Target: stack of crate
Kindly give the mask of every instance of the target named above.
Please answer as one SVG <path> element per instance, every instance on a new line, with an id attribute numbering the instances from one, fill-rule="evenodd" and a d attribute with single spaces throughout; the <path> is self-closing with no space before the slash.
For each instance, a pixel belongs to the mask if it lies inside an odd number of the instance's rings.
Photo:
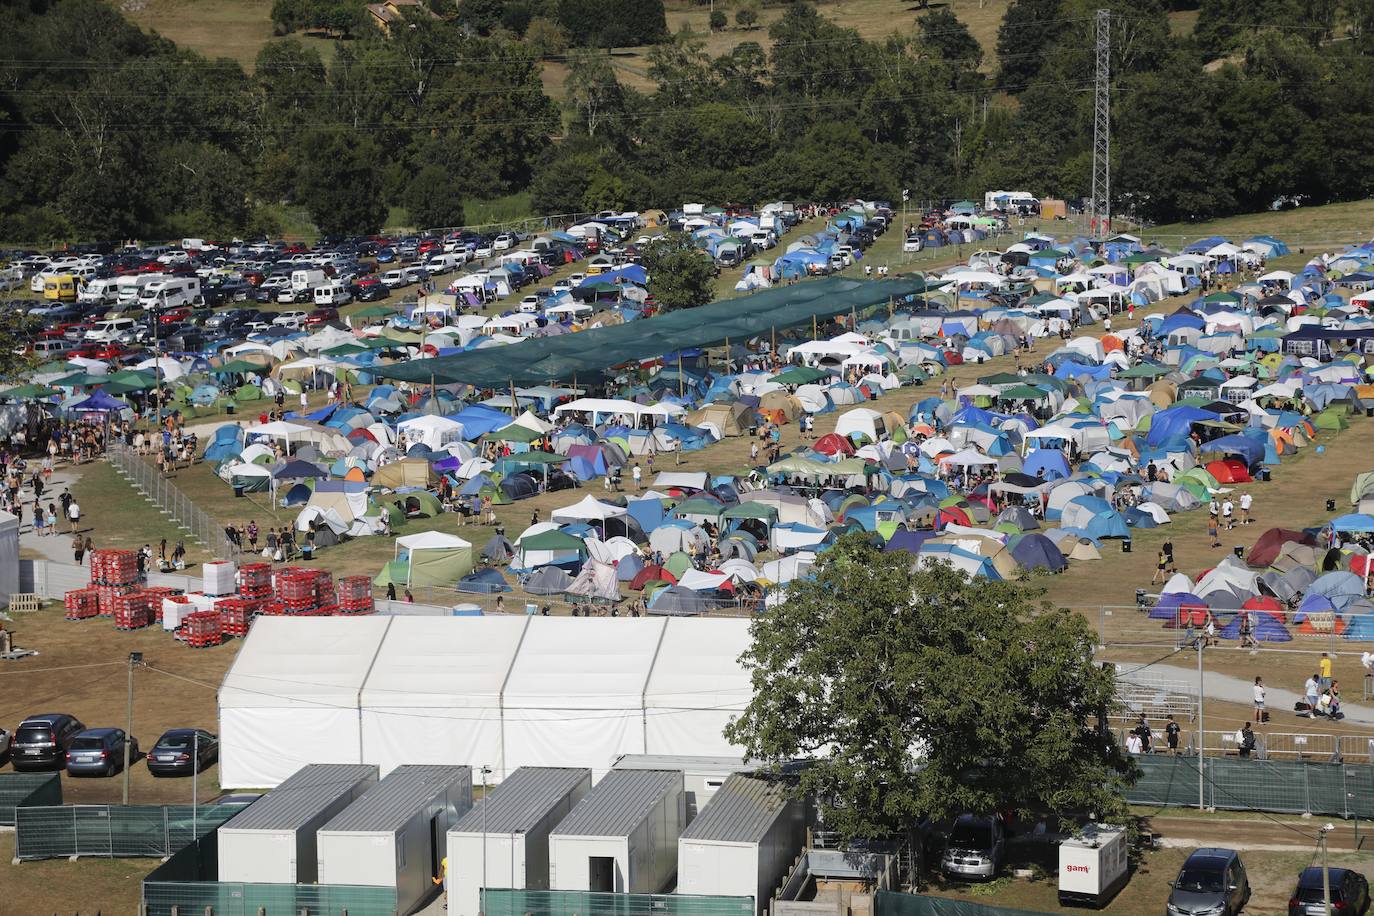
<path id="1" fill-rule="evenodd" d="M 184 634 L 186 643 L 193 648 L 210 647 L 220 645 L 223 640 L 223 621 L 219 611 L 199 611 L 184 617 Z"/>
<path id="2" fill-rule="evenodd" d="M 145 628 L 153 622 L 155 603 L 160 609 L 161 597 L 144 590 L 135 590 L 128 593 L 116 596 L 113 602 L 114 627 L 119 630 L 130 631 Z"/>
<path id="3" fill-rule="evenodd" d="M 163 603 L 165 599 L 181 595 L 183 590 L 166 586 L 147 586 L 141 591 L 152 596 L 153 622 L 162 623 Z"/>
<path id="4" fill-rule="evenodd" d="M 262 606 L 266 603 L 265 599 L 255 598 L 232 597 L 216 599 L 215 609 L 221 616 L 223 634 L 228 637 L 242 637 L 246 636 L 254 617 L 261 612 Z"/>
<path id="5" fill-rule="evenodd" d="M 97 592 L 99 609 L 98 617 L 114 617 L 118 600 L 136 590 L 138 580 L 137 557 L 135 551 L 119 550 L 96 550 L 91 553 L 91 581 Z"/>
<path id="6" fill-rule="evenodd" d="M 368 576 L 345 576 L 338 579 L 338 604 L 341 613 L 347 615 L 357 615 L 373 613 L 375 609 L 371 581 Z"/>
<path id="7" fill-rule="evenodd" d="M 65 618 L 69 620 L 80 620 L 93 618 L 99 616 L 99 596 L 97 588 L 93 587 L 67 591 L 64 596 Z"/>
<path id="8" fill-rule="evenodd" d="M 249 563 L 241 567 L 238 571 L 238 596 L 245 598 L 267 599 L 272 595 L 273 581 L 272 566 L 267 563 Z"/>
<path id="9" fill-rule="evenodd" d="M 288 614 L 312 613 L 317 606 L 316 581 L 315 570 L 296 567 L 288 567 L 276 572 L 274 576 L 274 593 L 276 598 L 283 603 Z"/>

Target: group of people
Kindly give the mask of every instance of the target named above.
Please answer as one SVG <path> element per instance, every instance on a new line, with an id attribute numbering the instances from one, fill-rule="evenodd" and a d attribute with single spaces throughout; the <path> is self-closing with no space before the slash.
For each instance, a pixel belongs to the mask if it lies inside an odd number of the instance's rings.
<path id="1" fill-rule="evenodd" d="M 255 520 L 251 520 L 241 527 L 235 523 L 227 524 L 224 530 L 226 539 L 233 550 L 239 554 L 259 555 L 273 562 L 284 562 L 294 559 L 298 552 L 306 559 L 310 559 L 314 554 L 317 527 L 313 519 L 304 534 L 304 539 L 298 543 L 296 530 L 290 525 L 260 529 Z"/>
<path id="2" fill-rule="evenodd" d="M 1341 711 L 1341 697 L 1338 681 L 1333 678 L 1332 661 L 1328 653 L 1322 652 L 1318 662 L 1318 670 L 1308 678 L 1304 685 L 1304 699 L 1299 702 L 1296 710 L 1299 715 L 1310 717 L 1323 717 L 1338 721 L 1345 716 Z"/>

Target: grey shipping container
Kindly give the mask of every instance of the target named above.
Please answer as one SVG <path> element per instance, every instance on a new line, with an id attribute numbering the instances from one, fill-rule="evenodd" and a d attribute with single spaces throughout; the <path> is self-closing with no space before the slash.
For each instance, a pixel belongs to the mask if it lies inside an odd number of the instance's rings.
<path id="1" fill-rule="evenodd" d="M 807 807 L 802 801 L 788 797 L 784 784 L 737 773 L 732 775 L 678 840 L 678 893 L 686 895 L 747 896 L 754 898 L 756 914 L 767 908 L 773 892 L 804 845 Z"/>
<path id="2" fill-rule="evenodd" d="M 682 771 L 675 770 L 611 770 L 550 834 L 550 880 L 553 890 L 583 890 L 634 894 L 659 893 L 671 882 L 677 866 L 676 843 L 686 821 Z"/>
<path id="3" fill-rule="evenodd" d="M 305 766 L 259 800 L 218 829 L 218 879 L 223 882 L 268 883 L 316 883 L 317 877 L 316 831 L 378 782 L 378 767 L 370 764 L 316 764 Z"/>
<path id="4" fill-rule="evenodd" d="M 686 822 L 690 824 L 693 819 L 732 774 L 753 772 L 759 768 L 760 764 L 740 758 L 698 756 L 627 754 L 619 757 L 614 765 L 615 769 L 681 770 L 684 775 Z"/>
<path id="5" fill-rule="evenodd" d="M 484 870 L 486 887 L 542 890 L 549 889 L 549 835 L 591 789 L 591 769 L 520 767 L 449 829 L 448 903 L 450 916 L 479 916 Z"/>
<path id="6" fill-rule="evenodd" d="M 472 807 L 472 779 L 470 766 L 446 765 L 404 765 L 397 768 L 321 828 L 317 836 L 319 883 L 395 887 L 397 894 L 397 913 L 407 914 L 420 905 L 435 889 L 433 879 L 440 875 L 450 826 Z"/>

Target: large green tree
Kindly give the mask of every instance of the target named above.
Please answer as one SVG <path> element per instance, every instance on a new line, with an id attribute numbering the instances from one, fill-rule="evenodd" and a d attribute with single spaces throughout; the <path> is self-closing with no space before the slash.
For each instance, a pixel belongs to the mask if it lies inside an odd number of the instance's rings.
<path id="1" fill-rule="evenodd" d="M 714 267 L 707 253 L 695 247 L 690 236 L 682 233 L 672 233 L 649 244 L 642 254 L 641 261 L 649 276 L 649 290 L 656 300 L 659 310 L 667 312 L 704 305 L 712 300 L 713 290 Z"/>
<path id="2" fill-rule="evenodd" d="M 335 237 L 379 232 L 387 213 L 382 191 L 377 149 L 368 138 L 353 136 L 344 131 L 326 129 L 310 133 L 303 145 L 304 162 L 300 178 L 300 197 L 321 233 Z"/>
<path id="3" fill-rule="evenodd" d="M 816 761 L 800 772 L 800 790 L 821 800 L 828 825 L 849 837 L 889 835 L 906 829 L 923 817 L 941 819 L 966 811 L 1048 814 L 1069 818 L 1088 812 L 1107 818 L 1126 813 L 1121 791 L 1135 770 L 1098 721 L 1114 701 L 1114 674 L 1093 661 L 1094 636 L 1086 621 L 1071 612 L 1034 606 L 1035 588 L 1027 583 L 973 580 L 945 565 L 914 571 L 910 554 L 883 552 L 861 534 L 844 536 L 818 562 L 814 578 L 793 582 L 783 603 L 754 621 L 752 646 L 742 657 L 753 676 L 753 700 L 725 732 L 751 756 L 777 764 L 804 756 Z"/>

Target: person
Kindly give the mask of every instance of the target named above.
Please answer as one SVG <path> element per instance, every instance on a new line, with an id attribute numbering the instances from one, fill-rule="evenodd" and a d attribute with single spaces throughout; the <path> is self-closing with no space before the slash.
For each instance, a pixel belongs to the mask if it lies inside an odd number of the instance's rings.
<path id="1" fill-rule="evenodd" d="M 388 582 L 386 589 L 386 600 L 391 601 L 395 601 L 397 598 L 397 594 L 394 582 Z"/>
<path id="2" fill-rule="evenodd" d="M 641 490 L 642 474 L 642 470 L 638 462 L 635 462 L 632 467 L 632 478 L 637 492 Z"/>
<path id="3" fill-rule="evenodd" d="M 1241 728 L 1237 732 L 1235 736 L 1239 756 L 1243 758 L 1249 758 L 1256 745 L 1256 737 L 1249 721 L 1246 721 Z"/>
<path id="4" fill-rule="evenodd" d="M 405 603 L 414 603 L 414 598 L 411 590 L 407 587 L 404 591 L 404 599 Z"/>
<path id="5" fill-rule="evenodd" d="M 74 539 L 73 543 L 74 559 L 76 565 L 82 565 L 85 552 L 85 542 L 82 537 L 78 535 Z"/>
<path id="6" fill-rule="evenodd" d="M 249 521 L 246 531 L 248 538 L 250 552 L 256 553 L 258 548 L 259 529 L 254 519 Z"/>
<path id="7" fill-rule="evenodd" d="M 186 548 L 183 540 L 178 540 L 172 554 L 172 563 L 175 568 L 182 569 L 185 567 L 185 562 Z"/>
<path id="8" fill-rule="evenodd" d="M 1331 683 L 1332 673 L 1332 662 L 1327 652 L 1322 652 L 1319 661 L 1319 667 L 1318 671 L 1320 679 L 1319 686 L 1323 689 L 1329 688 Z"/>
<path id="9" fill-rule="evenodd" d="M 1246 492 L 1240 496 L 1239 504 L 1240 512 L 1240 524 L 1247 525 L 1251 523 L 1251 511 L 1253 499 L 1252 493 Z"/>
<path id="10" fill-rule="evenodd" d="M 1253 616 L 1251 612 L 1242 611 L 1240 615 L 1240 625 L 1239 629 L 1240 645 L 1243 648 L 1257 648 L 1257 643 L 1254 637 L 1254 629 Z"/>
<path id="11" fill-rule="evenodd" d="M 1142 714 L 1137 725 L 1133 730 L 1133 734 L 1137 735 L 1141 743 L 1143 753 L 1151 753 L 1152 732 L 1144 715 Z"/>
<path id="12" fill-rule="evenodd" d="M 1213 548 L 1221 547 L 1221 542 L 1219 538 L 1218 518 L 1214 515 L 1209 515 L 1208 527 L 1209 545 Z"/>
<path id="13" fill-rule="evenodd" d="M 439 874 L 431 879 L 433 884 L 443 888 L 445 898 L 447 898 L 448 888 L 448 856 L 441 857 L 439 865 Z M 447 909 L 447 902 L 444 902 L 444 909 Z"/>
<path id="14" fill-rule="evenodd" d="M 1254 707 L 1254 722 L 1262 722 L 1266 713 L 1266 707 L 1265 703 L 1266 691 L 1260 676 L 1256 676 L 1252 687 Z"/>
<path id="15" fill-rule="evenodd" d="M 1320 688 L 1319 675 L 1315 673 L 1306 680 L 1304 687 L 1304 696 L 1310 712 L 1316 709 L 1320 693 Z"/>
<path id="16" fill-rule="evenodd" d="M 77 530 L 80 519 L 81 512 L 80 507 L 75 498 L 72 498 L 67 508 L 67 515 L 70 525 L 71 533 L 75 534 Z"/>
<path id="17" fill-rule="evenodd" d="M 1129 754 L 1134 755 L 1139 755 L 1143 753 L 1143 747 L 1140 737 L 1133 731 L 1127 735 L 1126 742 L 1126 749 Z"/>
<path id="18" fill-rule="evenodd" d="M 1228 495 L 1223 501 L 1221 507 L 1222 519 L 1226 530 L 1232 530 L 1234 526 L 1233 521 L 1234 504 Z"/>
<path id="19" fill-rule="evenodd" d="M 1166 717 L 1167 720 L 1165 728 L 1167 746 L 1171 754 L 1177 754 L 1179 750 L 1180 727 L 1171 714 Z"/>
<path id="20" fill-rule="evenodd" d="M 299 396 L 299 403 L 301 412 L 304 413 L 308 410 L 308 397 L 306 392 L 303 387 Z"/>
<path id="21" fill-rule="evenodd" d="M 1162 547 L 1158 553 L 1157 568 L 1151 582 L 1152 585 L 1167 579 L 1168 556 Z"/>

